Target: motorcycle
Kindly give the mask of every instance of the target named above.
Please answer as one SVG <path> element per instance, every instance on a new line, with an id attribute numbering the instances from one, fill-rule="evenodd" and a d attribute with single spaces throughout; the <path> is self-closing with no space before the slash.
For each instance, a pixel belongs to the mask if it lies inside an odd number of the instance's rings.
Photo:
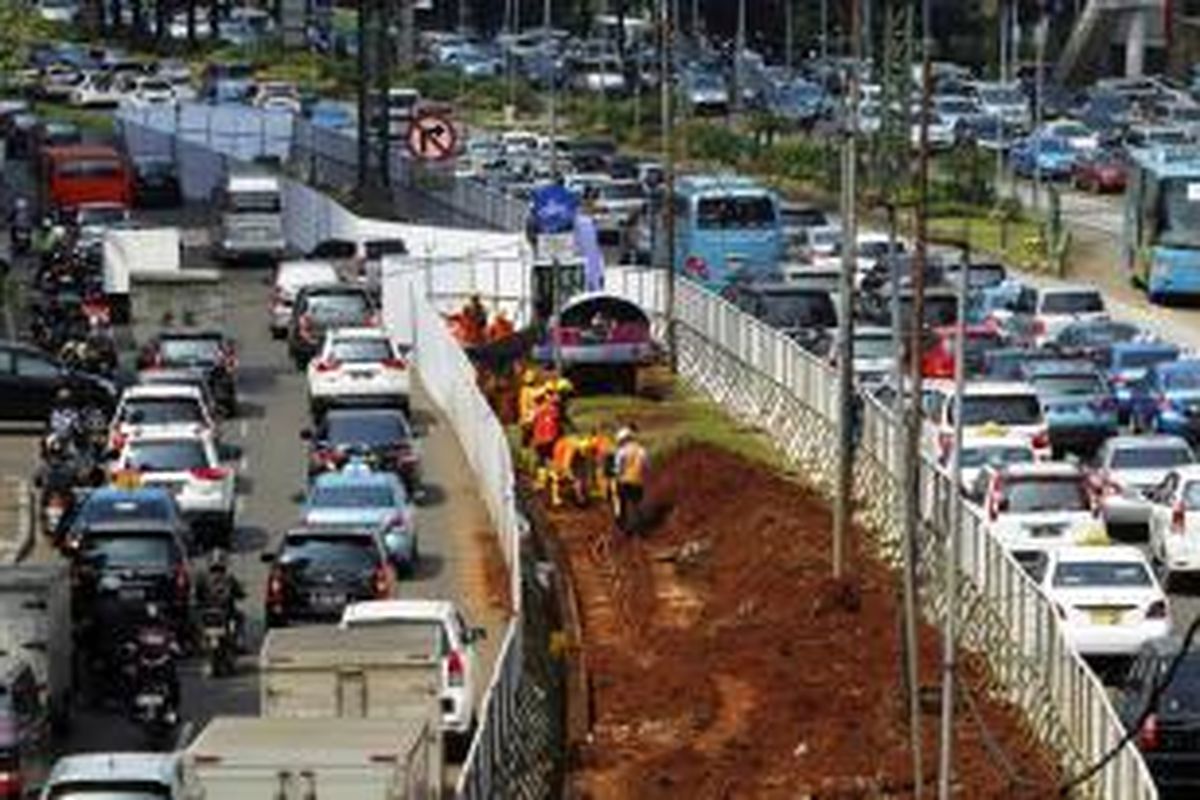
<path id="1" fill-rule="evenodd" d="M 145 627 L 138 631 L 133 643 L 132 674 L 132 701 L 131 716 L 142 728 L 149 740 L 154 744 L 162 744 L 170 741 L 179 722 L 179 716 L 176 704 L 178 681 L 176 670 L 176 647 L 169 632 L 165 629 Z"/>
<path id="2" fill-rule="evenodd" d="M 47 476 L 47 480 L 43 484 L 41 495 L 41 517 L 43 534 L 56 540 L 61 525 L 74 508 L 75 502 L 74 488 L 72 484 L 65 483 L 64 478 Z"/>
<path id="3" fill-rule="evenodd" d="M 210 606 L 202 611 L 200 620 L 203 645 L 208 658 L 209 674 L 214 677 L 220 677 L 232 674 L 234 670 L 236 630 L 234 617 L 224 609 Z"/>

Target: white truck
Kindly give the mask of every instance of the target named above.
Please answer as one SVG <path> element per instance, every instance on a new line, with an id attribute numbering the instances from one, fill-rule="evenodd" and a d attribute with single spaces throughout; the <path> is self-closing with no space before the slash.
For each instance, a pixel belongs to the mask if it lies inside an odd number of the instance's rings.
<path id="1" fill-rule="evenodd" d="M 65 563 L 9 565 L 0 570 L 0 651 L 27 659 L 41 687 L 50 710 L 52 721 L 63 726 L 69 719 L 72 690 L 72 641 L 69 569 Z"/>
<path id="2" fill-rule="evenodd" d="M 258 717 L 218 717 L 211 720 L 180 757 L 186 800 L 421 800 L 438 800 L 442 794 L 436 707 L 413 707 L 406 718 L 383 720 L 357 719 L 277 719 Z"/>
<path id="3" fill-rule="evenodd" d="M 283 195 L 280 181 L 276 176 L 260 171 L 233 170 L 213 194 L 212 203 L 218 216 L 212 237 L 213 256 L 222 261 L 234 261 L 252 259 L 278 260 L 285 255 L 286 243 L 283 225 Z"/>

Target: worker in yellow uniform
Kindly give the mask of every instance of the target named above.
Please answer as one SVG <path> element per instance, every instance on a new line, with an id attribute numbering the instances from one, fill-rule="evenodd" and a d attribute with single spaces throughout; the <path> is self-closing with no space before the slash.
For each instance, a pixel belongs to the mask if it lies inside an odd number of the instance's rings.
<path id="1" fill-rule="evenodd" d="M 555 444 L 553 453 L 549 485 L 550 501 L 551 507 L 557 508 L 562 505 L 563 488 L 570 488 L 575 503 L 581 507 L 586 505 L 590 495 L 591 473 L 592 469 L 591 454 L 593 443 L 590 436 L 565 435 L 560 437 Z"/>
<path id="2" fill-rule="evenodd" d="M 643 445 L 638 441 L 636 426 L 631 423 L 617 434 L 617 449 L 614 456 L 615 498 L 615 512 L 617 528 L 629 537 L 638 534 L 641 520 L 641 507 L 644 497 L 644 489 L 648 464 L 648 455 Z"/>
<path id="3" fill-rule="evenodd" d="M 521 457 L 526 467 L 530 469 L 532 462 L 532 433 L 533 419 L 540 393 L 537 372 L 531 368 L 526 368 L 521 375 L 521 386 L 519 390 L 517 402 L 518 424 L 520 433 Z"/>

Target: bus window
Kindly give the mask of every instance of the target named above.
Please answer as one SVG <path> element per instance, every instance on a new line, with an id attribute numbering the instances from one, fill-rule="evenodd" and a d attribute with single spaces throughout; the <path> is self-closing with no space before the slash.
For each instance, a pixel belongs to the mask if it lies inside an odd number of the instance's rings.
<path id="1" fill-rule="evenodd" d="M 1162 182 L 1162 187 L 1158 197 L 1157 232 L 1159 241 L 1162 245 L 1171 247 L 1200 248 L 1200 182 L 1186 179 L 1167 179 Z"/>
<path id="2" fill-rule="evenodd" d="M 698 203 L 697 218 L 697 227 L 704 230 L 746 228 L 770 228 L 776 224 L 776 214 L 774 204 L 768 196 L 732 196 L 725 197 L 701 198 Z"/>

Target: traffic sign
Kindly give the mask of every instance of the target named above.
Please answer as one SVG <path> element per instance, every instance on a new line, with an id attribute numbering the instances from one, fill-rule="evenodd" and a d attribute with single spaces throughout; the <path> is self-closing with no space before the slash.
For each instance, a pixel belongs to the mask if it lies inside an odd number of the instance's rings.
<path id="1" fill-rule="evenodd" d="M 580 200 L 573 192 L 558 184 L 553 184 L 536 190 L 532 197 L 532 211 L 537 232 L 545 234 L 563 233 L 572 231 Z"/>
<path id="2" fill-rule="evenodd" d="M 416 158 L 429 161 L 440 161 L 453 157 L 457 143 L 457 133 L 452 123 L 446 118 L 440 115 L 427 113 L 417 115 L 410 124 L 406 138 L 409 151 Z"/>

